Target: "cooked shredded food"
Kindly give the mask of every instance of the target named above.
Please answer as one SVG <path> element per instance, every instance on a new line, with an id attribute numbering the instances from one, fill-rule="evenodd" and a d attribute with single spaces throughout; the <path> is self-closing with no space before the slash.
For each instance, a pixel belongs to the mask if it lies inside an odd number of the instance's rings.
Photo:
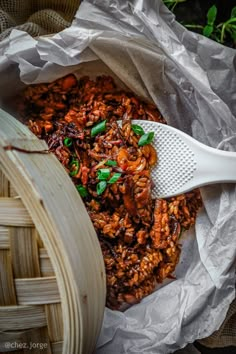
<path id="1" fill-rule="evenodd" d="M 105 262 L 107 283 L 107 307 L 118 310 L 124 303 L 134 304 L 153 291 L 157 283 L 161 283 L 166 277 L 171 277 L 179 260 L 180 252 L 179 238 L 182 232 L 194 225 L 198 209 L 201 205 L 201 197 L 198 190 L 167 199 L 152 199 L 151 194 L 152 188 L 151 169 L 158 161 L 157 152 L 147 140 L 141 147 L 139 143 L 144 132 L 132 125 L 132 119 L 144 119 L 164 123 L 164 119 L 154 105 L 143 101 L 132 93 L 117 88 L 112 78 L 108 76 L 97 77 L 94 81 L 85 76 L 79 80 L 72 74 L 51 83 L 32 85 L 26 88 L 19 102 L 18 107 L 23 122 L 40 138 L 46 140 L 50 151 L 54 153 L 69 174 L 84 202 L 98 236 Z M 122 125 L 118 125 L 117 120 L 122 120 Z"/>

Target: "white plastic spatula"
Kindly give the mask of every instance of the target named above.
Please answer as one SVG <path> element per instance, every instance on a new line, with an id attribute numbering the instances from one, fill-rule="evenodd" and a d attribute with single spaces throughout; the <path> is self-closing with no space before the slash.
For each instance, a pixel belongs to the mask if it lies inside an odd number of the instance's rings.
<path id="1" fill-rule="evenodd" d="M 157 197 L 162 198 L 177 195 L 200 186 L 221 182 L 236 182 L 236 152 L 227 152 L 209 147 L 201 143 L 179 130 L 170 126 L 150 121 L 142 120 L 132 120 L 132 124 L 137 124 L 141 126 L 146 133 L 153 131 L 155 132 L 154 139 L 152 143 L 157 150 L 158 158 L 158 163 L 152 168 L 152 177 L 154 184 L 153 193 L 153 197 Z"/>

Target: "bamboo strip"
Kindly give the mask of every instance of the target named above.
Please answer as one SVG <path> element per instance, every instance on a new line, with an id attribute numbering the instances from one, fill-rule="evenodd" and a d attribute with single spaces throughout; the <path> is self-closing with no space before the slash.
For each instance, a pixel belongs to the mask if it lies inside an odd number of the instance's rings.
<path id="1" fill-rule="evenodd" d="M 0 331 L 5 331 L 12 330 L 16 331 L 19 330 L 23 330 L 31 328 L 36 328 L 43 327 L 47 325 L 46 317 L 44 309 L 44 306 L 5 306 L 0 308 Z"/>
<path id="2" fill-rule="evenodd" d="M 27 278 L 40 277 L 40 271 L 38 251 L 37 242 L 35 235 L 35 230 L 36 229 L 32 228 L 10 227 L 10 245 L 12 258 L 13 270 L 15 278 Z"/>
<path id="3" fill-rule="evenodd" d="M 3 143 L 3 147 L 5 148 L 11 146 L 10 150 L 22 149 L 28 152 L 29 151 L 44 151 L 46 154 L 48 149 L 47 143 L 43 140 L 38 139 L 36 136 L 30 133 L 30 137 L 27 133 L 28 138 L 25 133 L 24 136 L 16 137 L 10 136 L 9 125 L 8 127 L 8 136 L 2 139 Z M 13 134 L 17 134 L 16 129 L 14 132 L 14 127 L 12 133 Z M 29 129 L 27 128 L 26 127 L 27 132 L 28 134 L 29 133 Z M 21 133 L 20 131 L 17 132 Z M 6 112 L 3 113 L 6 114 Z M 22 127 L 25 128 L 25 126 Z"/>
<path id="4" fill-rule="evenodd" d="M 61 305 L 59 304 L 51 304 L 49 305 L 45 305 L 45 310 L 48 328 L 49 339 L 51 343 L 52 342 L 62 341 L 63 339 L 63 321 Z"/>
<path id="5" fill-rule="evenodd" d="M 54 276 L 55 275 L 50 258 L 42 258 L 44 259 L 40 259 L 40 272 L 42 277 Z"/>
<path id="6" fill-rule="evenodd" d="M 56 277 L 43 277 L 41 278 L 15 279 L 15 285 L 17 297 L 17 301 L 19 305 L 28 305 L 45 304 L 56 303 L 60 302 L 60 297 L 57 284 Z"/>
<path id="7" fill-rule="evenodd" d="M 5 176 L 0 169 L 0 197 L 8 197 L 9 195 L 9 182 Z"/>
<path id="8" fill-rule="evenodd" d="M 12 185 L 12 183 L 10 183 L 10 191 L 9 196 L 12 197 L 17 197 L 18 196 L 18 192 L 16 191 Z"/>
<path id="9" fill-rule="evenodd" d="M 2 249 L 1 251 L 0 249 L 0 306 L 16 305 L 16 297 L 13 279 L 12 267 L 11 264 L 10 252 L 11 251 Z"/>
<path id="10" fill-rule="evenodd" d="M 19 226 L 28 227 L 33 226 L 33 224 L 32 220 L 22 202 L 20 199 L 6 198 L 0 198 L 0 225 L 7 226 Z"/>
<path id="11" fill-rule="evenodd" d="M 46 249 L 42 247 L 42 248 L 39 249 L 39 254 L 40 258 L 43 258 L 41 259 L 45 258 L 49 258 L 49 257 L 48 253 Z"/>
<path id="12" fill-rule="evenodd" d="M 57 342 L 51 343 L 52 354 L 61 354 L 62 352 L 63 344 L 62 340 L 61 342 Z"/>
<path id="13" fill-rule="evenodd" d="M 40 261 L 40 268 L 41 276 L 53 276 L 55 275 L 51 261 L 46 250 L 47 249 L 41 248 L 39 249 Z"/>
<path id="14" fill-rule="evenodd" d="M 38 247 L 39 248 L 44 248 L 44 245 L 42 240 L 37 230 L 35 230 L 36 232 L 36 236 Z"/>
<path id="15" fill-rule="evenodd" d="M 9 238 L 9 229 L 6 227 L 0 226 L 0 249 L 9 249 L 10 245 Z"/>

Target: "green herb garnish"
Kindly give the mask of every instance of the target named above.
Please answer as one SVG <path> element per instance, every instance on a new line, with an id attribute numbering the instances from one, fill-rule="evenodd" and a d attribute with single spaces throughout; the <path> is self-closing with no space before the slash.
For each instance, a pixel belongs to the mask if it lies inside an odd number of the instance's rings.
<path id="1" fill-rule="evenodd" d="M 94 126 L 91 130 L 91 136 L 93 137 L 102 132 L 105 131 L 106 127 L 106 120 L 103 121 Z"/>
<path id="2" fill-rule="evenodd" d="M 78 160 L 77 159 L 73 159 L 70 164 L 69 166 L 71 170 L 69 174 L 72 177 L 76 175 L 78 175 L 76 174 L 80 171 L 79 170 L 80 165 Z"/>
<path id="3" fill-rule="evenodd" d="M 98 179 L 101 181 L 103 181 L 108 179 L 110 175 L 110 170 L 107 168 L 103 168 L 105 169 L 100 169 L 97 171 L 98 175 Z"/>
<path id="4" fill-rule="evenodd" d="M 141 136 L 140 140 L 139 138 L 138 146 L 143 146 L 149 144 L 153 141 L 154 137 L 154 132 L 150 132 L 148 133 L 147 133 Z"/>
<path id="5" fill-rule="evenodd" d="M 145 133 L 142 127 L 138 125 L 134 124 L 132 124 L 131 127 L 135 134 L 140 135 L 141 135 L 141 136 L 145 134 Z"/>
<path id="6" fill-rule="evenodd" d="M 117 166 L 117 162 L 113 160 L 108 160 L 105 164 L 105 165 L 110 166 Z"/>
<path id="7" fill-rule="evenodd" d="M 110 179 L 108 182 L 109 184 L 113 184 L 116 183 L 121 176 L 121 173 L 114 173 L 114 174 Z"/>
<path id="8" fill-rule="evenodd" d="M 76 189 L 77 189 L 81 197 L 85 197 L 88 196 L 88 192 L 86 188 L 82 185 L 80 184 L 81 185 L 76 185 Z"/>
<path id="9" fill-rule="evenodd" d="M 65 141 L 63 142 L 66 147 L 70 147 L 71 146 L 73 142 L 71 138 L 67 137 L 63 140 Z"/>
<path id="10" fill-rule="evenodd" d="M 97 195 L 101 195 L 105 190 L 107 186 L 107 182 L 105 181 L 101 181 L 97 184 L 96 189 Z"/>

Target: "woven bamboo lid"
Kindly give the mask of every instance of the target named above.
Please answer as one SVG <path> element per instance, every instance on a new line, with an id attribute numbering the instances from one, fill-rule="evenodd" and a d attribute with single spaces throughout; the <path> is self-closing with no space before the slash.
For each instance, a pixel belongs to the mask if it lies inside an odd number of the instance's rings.
<path id="1" fill-rule="evenodd" d="M 96 234 L 82 201 L 63 167 L 52 154 L 28 153 L 6 148 L 10 146 L 31 151 L 48 149 L 46 143 L 38 139 L 23 125 L 4 111 L 0 110 L 0 352 L 11 352 L 16 349 L 18 353 L 46 353 L 81 354 L 92 353 L 101 327 L 105 303 L 105 272 L 102 254 Z"/>

